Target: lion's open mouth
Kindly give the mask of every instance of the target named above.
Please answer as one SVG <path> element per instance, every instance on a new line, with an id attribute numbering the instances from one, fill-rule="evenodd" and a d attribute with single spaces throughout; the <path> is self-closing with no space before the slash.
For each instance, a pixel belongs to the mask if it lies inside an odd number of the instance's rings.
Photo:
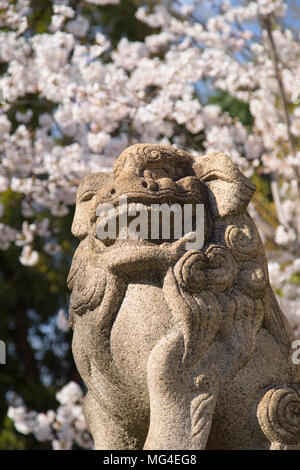
<path id="1" fill-rule="evenodd" d="M 125 192 L 120 195 L 114 197 L 109 200 L 105 200 L 105 204 L 108 204 L 116 207 L 120 205 L 120 200 L 127 199 L 128 204 L 131 203 L 139 203 L 147 205 L 152 204 L 160 204 L 167 203 L 171 205 L 176 203 L 183 204 L 196 204 L 202 202 L 201 196 L 198 192 L 191 190 L 185 190 L 177 191 L 170 188 L 166 189 L 161 189 L 157 191 L 152 193 L 148 191 L 135 191 Z"/>
<path id="2" fill-rule="evenodd" d="M 109 203 L 99 205 L 96 212 L 97 217 L 94 220 L 94 234 L 97 239 L 101 240 L 105 246 L 111 246 L 118 240 L 132 239 L 137 240 L 147 240 L 151 243 L 158 244 L 175 241 L 182 237 L 185 233 L 193 231 L 195 227 L 195 209 L 197 201 L 194 194 L 185 195 L 185 197 L 170 197 L 170 191 L 159 197 L 142 197 L 137 193 L 125 194 Z"/>

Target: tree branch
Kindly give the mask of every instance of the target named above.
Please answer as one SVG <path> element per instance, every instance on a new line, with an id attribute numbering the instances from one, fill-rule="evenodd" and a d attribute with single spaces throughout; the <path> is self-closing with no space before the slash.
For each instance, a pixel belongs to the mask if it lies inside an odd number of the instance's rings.
<path id="1" fill-rule="evenodd" d="M 271 58 L 273 63 L 279 90 L 279 94 L 283 110 L 284 120 L 287 128 L 288 138 L 291 154 L 296 157 L 297 148 L 295 139 L 291 131 L 291 121 L 288 106 L 288 102 L 284 85 L 282 78 L 280 63 L 280 60 L 277 52 L 272 29 L 272 15 L 267 16 L 259 16 L 259 18 L 261 25 L 266 31 L 270 47 Z M 295 165 L 292 165 L 297 182 L 297 198 L 298 200 L 297 205 L 296 228 L 298 239 L 299 242 L 300 238 L 300 174 L 299 167 Z M 285 220 L 281 206 L 278 192 L 277 191 L 278 199 L 276 195 L 276 184 L 273 184 L 272 193 L 275 188 L 275 197 L 278 200 L 273 199 L 277 210 L 279 220 Z"/>
<path id="2" fill-rule="evenodd" d="M 264 26 L 268 36 L 270 47 L 271 56 L 275 71 L 276 78 L 278 83 L 279 91 L 284 114 L 284 118 L 287 129 L 289 142 L 291 149 L 293 155 L 295 156 L 296 152 L 296 146 L 295 139 L 291 131 L 291 124 L 286 95 L 284 84 L 282 78 L 280 67 L 280 62 L 276 48 L 272 31 L 271 16 L 261 17 L 260 16 L 262 25 Z"/>

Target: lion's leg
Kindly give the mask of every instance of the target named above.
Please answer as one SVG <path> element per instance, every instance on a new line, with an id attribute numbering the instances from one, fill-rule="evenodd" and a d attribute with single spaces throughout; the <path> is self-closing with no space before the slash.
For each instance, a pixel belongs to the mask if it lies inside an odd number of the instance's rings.
<path id="1" fill-rule="evenodd" d="M 148 435 L 144 446 L 144 450 L 155 450 L 162 449 L 171 450 L 180 449 L 189 450 L 205 449 L 213 417 L 218 394 L 218 386 L 209 372 L 199 371 L 195 374 L 187 370 L 183 371 L 181 360 L 183 347 L 182 336 L 180 332 L 174 332 L 166 337 L 155 347 L 150 356 L 148 366 L 148 383 L 150 399 L 150 423 Z"/>
<path id="2" fill-rule="evenodd" d="M 84 413 L 88 426 L 94 440 L 94 446 L 96 450 L 131 450 L 138 449 L 137 439 L 129 434 L 127 430 L 125 430 L 121 423 L 108 412 L 102 408 L 98 401 L 89 392 L 85 398 Z"/>

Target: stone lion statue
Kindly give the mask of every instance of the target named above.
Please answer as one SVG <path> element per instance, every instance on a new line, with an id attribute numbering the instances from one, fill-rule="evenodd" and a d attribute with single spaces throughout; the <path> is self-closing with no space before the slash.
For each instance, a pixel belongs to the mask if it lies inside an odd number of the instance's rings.
<path id="1" fill-rule="evenodd" d="M 256 227 L 246 210 L 256 186 L 246 178 L 225 154 L 216 152 L 197 158 L 181 150 L 162 145 L 136 144 L 125 150 L 115 163 L 113 173 L 93 173 L 85 177 L 79 186 L 72 232 L 80 241 L 74 256 L 67 283 L 72 291 L 70 303 L 70 322 L 74 331 L 72 347 L 77 368 L 88 389 L 84 412 L 97 449 L 300 449 L 300 368 L 292 363 L 293 333 L 271 290 L 264 249 Z M 202 204 L 204 208 L 204 243 L 201 249 L 186 249 L 186 238 L 158 240 L 117 236 L 112 240 L 97 237 L 98 207 L 108 203 L 117 209 L 120 198 L 125 196 L 130 205 L 174 204 Z M 121 215 L 116 211 L 116 220 Z"/>

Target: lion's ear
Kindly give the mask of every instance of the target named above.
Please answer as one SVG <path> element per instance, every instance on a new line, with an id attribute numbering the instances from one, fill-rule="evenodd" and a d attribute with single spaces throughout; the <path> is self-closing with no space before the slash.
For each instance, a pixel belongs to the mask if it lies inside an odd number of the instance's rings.
<path id="1" fill-rule="evenodd" d="M 237 167 L 226 154 L 219 152 L 213 152 L 202 157 L 196 158 L 193 165 L 193 169 L 195 174 L 200 180 L 207 187 L 211 209 L 213 214 L 221 217 L 239 212 L 245 210 L 256 188 L 256 187 L 248 178 L 243 175 Z"/>
<path id="2" fill-rule="evenodd" d="M 93 173 L 86 176 L 81 182 L 78 188 L 76 202 L 76 207 L 73 221 L 71 230 L 73 235 L 81 240 L 81 239 L 85 238 L 88 232 L 88 226 L 90 211 L 92 204 L 92 200 L 95 195 L 100 188 L 113 178 L 111 173 L 101 172 Z"/>

